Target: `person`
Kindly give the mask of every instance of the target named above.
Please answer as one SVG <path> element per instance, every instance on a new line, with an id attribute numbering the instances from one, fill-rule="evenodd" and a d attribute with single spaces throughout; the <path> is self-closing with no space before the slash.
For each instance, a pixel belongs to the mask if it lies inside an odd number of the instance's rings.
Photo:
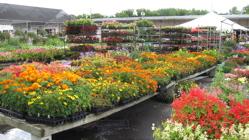
<path id="1" fill-rule="evenodd" d="M 238 42 L 237 41 L 237 37 L 235 33 L 233 37 L 234 41 Z"/>

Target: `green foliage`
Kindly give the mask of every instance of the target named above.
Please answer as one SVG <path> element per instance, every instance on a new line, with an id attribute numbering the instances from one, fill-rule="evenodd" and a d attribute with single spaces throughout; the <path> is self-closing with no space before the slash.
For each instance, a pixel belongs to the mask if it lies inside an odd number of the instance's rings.
<path id="1" fill-rule="evenodd" d="M 99 13 L 93 13 L 92 15 L 91 13 L 91 18 L 104 18 L 108 16 L 105 16 Z"/>
<path id="2" fill-rule="evenodd" d="M 220 53 L 223 54 L 228 54 L 232 52 L 232 48 L 230 47 L 221 47 L 221 49 Z"/>
<path id="3" fill-rule="evenodd" d="M 204 15 L 208 13 L 208 11 L 206 10 L 198 10 L 194 9 L 190 10 L 182 9 L 170 8 L 166 8 L 168 9 L 160 9 L 156 11 L 161 15 L 159 16 L 176 16 L 191 15 Z"/>
<path id="4" fill-rule="evenodd" d="M 33 38 L 37 37 L 37 34 L 33 32 L 28 32 L 27 35 L 28 37 Z"/>
<path id="5" fill-rule="evenodd" d="M 0 33 L 0 41 L 4 41 L 10 39 L 10 36 L 8 32 L 2 32 L 4 33 Z"/>
<path id="6" fill-rule="evenodd" d="M 153 22 L 146 19 L 142 19 L 144 20 L 135 21 L 136 26 L 141 27 L 155 27 L 155 24 Z"/>
<path id="7" fill-rule="evenodd" d="M 59 34 L 55 34 L 49 33 L 47 37 L 50 38 L 59 38 Z"/>
<path id="8" fill-rule="evenodd" d="M 90 18 L 90 16 L 86 14 L 79 15 L 75 15 L 71 14 L 70 16 L 71 16 L 76 19 L 86 18 Z"/>
<path id="9" fill-rule="evenodd" d="M 39 35 L 44 36 L 48 35 L 48 32 L 46 30 L 42 29 L 41 28 L 38 32 Z"/>
<path id="10" fill-rule="evenodd" d="M 12 39 L 8 40 L 8 44 L 11 46 L 21 46 L 21 44 L 19 40 L 18 39 L 10 38 Z"/>
<path id="11" fill-rule="evenodd" d="M 117 17 L 132 17 L 134 14 L 134 10 L 132 9 L 129 9 L 125 10 L 121 11 L 123 12 L 117 13 L 114 15 Z"/>
<path id="12" fill-rule="evenodd" d="M 81 25 L 87 24 L 94 25 L 96 24 L 90 19 L 86 18 L 84 19 L 80 19 L 76 21 L 76 24 Z"/>
<path id="13" fill-rule="evenodd" d="M 43 44 L 44 43 L 46 39 L 42 38 L 43 37 L 35 36 L 37 37 L 33 38 L 33 43 L 34 45 Z"/>
<path id="14" fill-rule="evenodd" d="M 46 38 L 45 45 L 50 46 L 64 46 L 64 42 L 59 39 L 55 38 L 48 38 L 47 40 Z"/>
<path id="15" fill-rule="evenodd" d="M 17 49 L 18 48 L 14 48 L 9 45 L 5 43 L 4 42 L 4 46 L 1 46 L 0 44 L 0 52 L 4 52 L 13 51 Z"/>
<path id="16" fill-rule="evenodd" d="M 236 44 L 237 46 L 236 41 L 230 40 L 228 41 L 226 41 L 224 45 L 224 46 L 234 48 L 232 49 L 236 49 Z"/>
<path id="17" fill-rule="evenodd" d="M 143 12 L 146 14 L 143 16 L 157 16 L 161 15 L 157 12 L 159 11 L 152 11 L 148 9 L 138 9 L 136 10 L 137 12 L 137 16 L 141 17 L 142 16 L 141 13 Z"/>
<path id="18" fill-rule="evenodd" d="M 243 6 L 242 13 L 243 14 L 249 14 L 249 5 L 248 5 L 244 7 Z"/>
<path id="19" fill-rule="evenodd" d="M 18 30 L 17 30 L 14 32 L 15 37 L 16 36 L 21 36 L 22 37 L 27 35 L 22 31 Z"/>
<path id="20" fill-rule="evenodd" d="M 69 19 L 71 20 L 68 20 L 64 23 L 66 26 L 71 25 L 82 25 L 86 24 L 93 25 L 98 25 L 91 20 L 92 19 L 86 18 L 80 18 L 82 19 L 73 20 Z"/>
<path id="21" fill-rule="evenodd" d="M 23 44 L 22 49 L 30 49 L 31 47 L 24 45 Z"/>
<path id="22" fill-rule="evenodd" d="M 232 14 L 230 15 L 235 14 L 240 14 L 242 12 L 238 10 L 237 7 L 238 6 L 235 6 L 233 7 L 229 10 L 229 14 Z"/>

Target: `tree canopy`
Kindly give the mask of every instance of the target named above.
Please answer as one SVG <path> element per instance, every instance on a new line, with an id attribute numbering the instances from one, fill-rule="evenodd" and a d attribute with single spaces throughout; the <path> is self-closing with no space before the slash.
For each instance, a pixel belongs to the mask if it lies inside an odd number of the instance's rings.
<path id="1" fill-rule="evenodd" d="M 110 17 L 132 17 L 137 16 L 141 17 L 143 15 L 141 14 L 143 11 L 145 17 L 148 16 L 175 16 L 194 15 L 204 15 L 208 13 L 208 11 L 206 10 L 200 10 L 194 9 L 194 8 L 190 10 L 184 9 L 174 8 L 170 8 L 160 9 L 152 11 L 153 10 L 146 9 L 140 8 L 142 9 L 135 9 L 137 10 L 131 9 L 123 10 L 123 11 L 115 13 L 115 15 L 109 16 Z M 235 6 L 230 9 L 226 14 L 249 14 L 249 5 L 246 6 L 241 9 L 243 10 L 240 10 Z M 70 15 L 76 19 L 85 18 L 103 18 L 108 17 L 99 13 L 95 13 L 90 15 L 85 14 L 79 15 Z M 217 11 L 216 13 L 218 14 Z"/>

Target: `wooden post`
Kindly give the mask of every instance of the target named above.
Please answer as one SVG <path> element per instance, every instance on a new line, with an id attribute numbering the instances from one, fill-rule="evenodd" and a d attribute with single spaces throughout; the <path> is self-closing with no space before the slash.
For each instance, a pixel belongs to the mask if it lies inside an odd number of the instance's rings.
<path id="1" fill-rule="evenodd" d="M 216 68 L 216 66 L 214 69 L 210 70 L 209 75 L 209 77 L 214 77 L 215 76 Z"/>

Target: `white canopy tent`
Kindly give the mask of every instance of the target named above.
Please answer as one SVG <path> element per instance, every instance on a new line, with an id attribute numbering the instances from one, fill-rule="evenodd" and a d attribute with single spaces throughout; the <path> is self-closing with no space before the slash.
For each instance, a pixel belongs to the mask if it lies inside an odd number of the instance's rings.
<path id="1" fill-rule="evenodd" d="M 249 31 L 249 29 L 246 28 L 226 18 L 222 16 L 218 15 L 214 13 L 209 13 L 207 14 L 202 16 L 198 18 L 188 22 L 178 25 L 177 26 L 189 27 L 194 28 L 194 27 L 211 26 L 216 26 L 217 28 L 217 30 L 222 30 L 222 31 L 226 30 L 230 30 L 230 31 L 234 29 L 239 30 Z"/>
<path id="2" fill-rule="evenodd" d="M 214 26 L 218 27 L 215 29 L 218 30 L 222 32 L 227 31 L 231 32 L 233 35 L 233 30 L 238 30 L 242 31 L 242 30 L 247 32 L 249 29 L 246 28 L 224 17 L 216 14 L 212 12 L 198 18 L 188 22 L 178 25 L 176 26 L 188 27 L 193 28 L 197 27 L 210 26 Z M 221 36 L 220 34 L 219 47 L 219 51 L 220 53 L 221 43 Z"/>

